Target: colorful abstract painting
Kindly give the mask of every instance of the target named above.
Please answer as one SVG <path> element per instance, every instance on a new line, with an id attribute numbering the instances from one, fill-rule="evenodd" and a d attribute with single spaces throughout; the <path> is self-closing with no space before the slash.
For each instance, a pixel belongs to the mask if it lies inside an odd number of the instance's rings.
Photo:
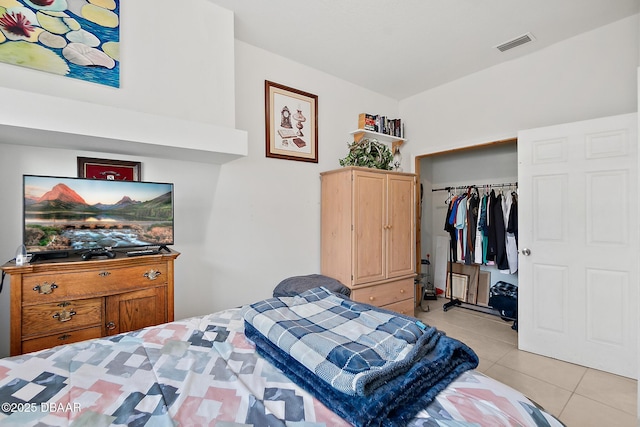
<path id="1" fill-rule="evenodd" d="M 0 62 L 8 63 L 119 88 L 119 0 L 0 0 Z"/>

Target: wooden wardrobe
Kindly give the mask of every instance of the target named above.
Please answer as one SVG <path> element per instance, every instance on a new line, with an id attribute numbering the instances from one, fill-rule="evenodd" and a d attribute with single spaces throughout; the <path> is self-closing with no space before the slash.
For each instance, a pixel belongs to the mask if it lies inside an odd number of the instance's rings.
<path id="1" fill-rule="evenodd" d="M 412 174 L 357 167 L 346 167 L 340 169 L 321 173 L 321 273 L 334 278 L 351 289 L 352 299 L 413 316 L 414 296 L 416 224 L 416 175 Z"/>

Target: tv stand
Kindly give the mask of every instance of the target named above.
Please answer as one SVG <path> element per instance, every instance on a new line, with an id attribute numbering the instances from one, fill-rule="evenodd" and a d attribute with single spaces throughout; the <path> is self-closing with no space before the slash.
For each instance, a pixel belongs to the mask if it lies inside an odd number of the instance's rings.
<path id="1" fill-rule="evenodd" d="M 10 355 L 15 355 L 87 339 L 108 336 L 174 320 L 174 261 L 180 253 L 173 251 L 168 254 L 138 258 L 118 257 L 111 259 L 81 261 L 81 257 L 71 252 L 68 260 L 36 263 L 17 266 L 13 260 L 1 266 L 1 270 L 10 275 Z"/>
<path id="2" fill-rule="evenodd" d="M 167 245 L 160 245 L 158 249 L 158 252 L 163 251 L 161 250 L 165 250 L 167 253 L 171 253 L 171 249 L 169 249 Z"/>

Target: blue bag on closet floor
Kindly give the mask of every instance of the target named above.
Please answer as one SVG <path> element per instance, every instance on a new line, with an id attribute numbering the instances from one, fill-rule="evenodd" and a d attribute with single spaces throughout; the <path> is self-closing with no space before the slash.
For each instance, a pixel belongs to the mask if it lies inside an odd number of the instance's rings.
<path id="1" fill-rule="evenodd" d="M 518 287 L 512 284 L 503 281 L 499 281 L 490 288 L 489 306 L 500 312 L 503 320 L 508 321 L 514 320 L 515 321 L 513 329 L 517 330 L 518 308 Z"/>

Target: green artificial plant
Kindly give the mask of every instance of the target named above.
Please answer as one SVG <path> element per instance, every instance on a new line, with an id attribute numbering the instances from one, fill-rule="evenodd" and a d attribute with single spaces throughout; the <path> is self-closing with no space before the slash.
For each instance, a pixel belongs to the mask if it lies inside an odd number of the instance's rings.
<path id="1" fill-rule="evenodd" d="M 356 166 L 380 169 L 385 170 L 392 170 L 391 164 L 394 156 L 388 146 L 375 139 L 364 138 L 358 141 L 348 144 L 349 152 L 345 158 L 339 160 L 341 167 L 350 166 Z"/>

